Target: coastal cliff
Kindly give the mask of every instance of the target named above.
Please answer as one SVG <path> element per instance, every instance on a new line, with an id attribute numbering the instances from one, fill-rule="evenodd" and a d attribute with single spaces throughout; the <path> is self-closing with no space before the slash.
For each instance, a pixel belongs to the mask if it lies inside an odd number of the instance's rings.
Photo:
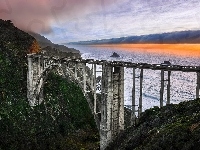
<path id="1" fill-rule="evenodd" d="M 0 150 L 11 150 L 15 149 L 26 150 L 57 149 L 65 150 L 94 149 L 99 149 L 99 134 L 92 115 L 85 98 L 81 90 L 76 84 L 69 82 L 55 73 L 54 70 L 50 73 L 44 87 L 44 102 L 39 105 L 34 107 L 30 107 L 27 98 L 27 53 L 34 53 L 41 52 L 42 48 L 38 41 L 27 33 L 18 29 L 9 21 L 0 20 L 0 134 Z M 168 105 L 161 108 L 156 107 L 149 109 L 142 113 L 141 117 L 137 122 L 135 126 L 130 126 L 130 110 L 127 109 L 125 115 L 125 124 L 128 128 L 117 137 L 106 149 L 115 150 L 131 149 L 138 150 L 187 150 L 198 150 L 200 145 L 200 99 L 188 101 L 173 105 L 173 104 Z M 46 46 L 46 51 L 51 48 L 57 51 L 57 49 Z"/>
<path id="2" fill-rule="evenodd" d="M 11 21 L 5 21 L 0 19 L 0 134 L 0 149 L 3 150 L 27 150 L 58 149 L 64 150 L 69 149 L 98 149 L 99 145 L 99 137 L 95 122 L 86 100 L 80 88 L 76 84 L 72 83 L 58 75 L 54 70 L 49 74 L 44 85 L 44 101 L 39 105 L 33 107 L 29 106 L 29 103 L 27 99 L 27 53 L 37 53 L 42 51 L 41 45 L 39 43 L 36 38 L 21 30 L 20 30 L 13 25 Z"/>

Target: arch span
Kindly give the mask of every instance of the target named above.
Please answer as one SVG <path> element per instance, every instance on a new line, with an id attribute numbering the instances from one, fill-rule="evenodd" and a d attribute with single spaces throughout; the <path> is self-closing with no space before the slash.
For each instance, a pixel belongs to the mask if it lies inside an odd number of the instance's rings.
<path id="1" fill-rule="evenodd" d="M 28 82 L 28 86 L 27 84 L 28 90 L 27 95 L 30 105 L 34 106 L 35 105 L 40 104 L 43 100 L 43 90 L 44 84 L 47 79 L 48 74 L 53 70 L 56 70 L 57 73 L 64 78 L 66 78 L 68 81 L 76 83 L 80 88 L 86 99 L 90 109 L 93 115 L 98 129 L 100 129 L 100 119 L 97 113 L 95 112 L 94 111 L 94 107 L 98 107 L 94 105 L 94 93 L 88 76 L 90 73 L 88 68 L 86 72 L 86 65 L 83 63 L 77 64 L 73 62 L 62 62 L 62 60 L 58 59 L 53 59 L 52 57 L 45 59 L 39 55 L 33 55 L 29 55 L 28 58 L 28 67 L 29 65 L 27 78 Z M 76 67 L 72 68 L 74 64 Z"/>
<path id="2" fill-rule="evenodd" d="M 69 79 L 71 82 L 75 82 L 81 89 L 87 101 L 95 120 L 98 129 L 100 134 L 100 149 L 105 149 L 109 142 L 115 138 L 116 138 L 117 134 L 123 130 L 124 130 L 124 68 L 123 63 L 93 60 L 88 59 L 88 60 L 68 58 L 51 57 L 45 56 L 41 54 L 28 54 L 28 63 L 27 86 L 28 90 L 27 95 L 30 105 L 34 105 L 39 104 L 43 101 L 43 89 L 44 83 L 48 74 L 52 69 L 56 68 L 58 73 L 62 76 Z M 96 94 L 96 86 L 97 88 L 96 79 L 96 73 L 100 71 L 102 73 L 101 86 L 101 100 L 98 101 Z M 86 67 L 86 64 L 92 64 L 92 71 Z M 99 71 L 96 70 L 96 65 L 100 65 L 102 67 Z"/>

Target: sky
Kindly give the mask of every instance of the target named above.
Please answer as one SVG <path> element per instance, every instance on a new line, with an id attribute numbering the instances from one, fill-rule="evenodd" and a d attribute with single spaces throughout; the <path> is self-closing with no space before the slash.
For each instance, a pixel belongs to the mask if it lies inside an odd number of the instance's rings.
<path id="1" fill-rule="evenodd" d="M 63 43 L 79 41 L 113 38 L 136 35 L 143 35 L 155 33 L 190 30 L 200 30 L 200 0 L 124 0 L 36 0 L 32 1 L 28 0 L 0 0 L 0 18 L 12 20 L 15 25 L 21 29 L 27 31 L 31 31 L 39 33 L 43 35 L 55 43 Z"/>

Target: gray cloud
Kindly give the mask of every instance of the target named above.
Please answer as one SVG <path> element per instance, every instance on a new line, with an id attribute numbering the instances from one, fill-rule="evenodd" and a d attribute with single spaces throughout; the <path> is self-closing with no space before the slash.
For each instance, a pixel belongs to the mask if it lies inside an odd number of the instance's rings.
<path id="1" fill-rule="evenodd" d="M 102 7 L 105 7 L 116 2 L 116 0 L 35 0 L 31 1 L 27 0 L 19 0 L 15 1 L 11 0 L 1 0 L 0 3 L 0 18 L 5 20 L 8 19 L 13 21 L 16 26 L 24 30 L 25 30 L 42 33 L 46 33 L 51 32 L 51 24 L 56 22 L 58 23 L 63 21 L 61 20 L 66 20 L 77 16 L 84 15 L 90 13 L 94 11 L 98 11 L 102 10 Z"/>

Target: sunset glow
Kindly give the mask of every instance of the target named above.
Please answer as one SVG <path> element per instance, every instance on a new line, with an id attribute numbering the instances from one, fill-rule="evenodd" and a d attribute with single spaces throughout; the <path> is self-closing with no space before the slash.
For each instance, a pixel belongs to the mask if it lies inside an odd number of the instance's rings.
<path id="1" fill-rule="evenodd" d="M 111 47 L 116 49 L 130 51 L 140 52 L 147 53 L 153 53 L 158 54 L 171 55 L 187 57 L 200 57 L 200 44 L 107 44 L 103 45 L 95 45 L 95 47 L 106 47 L 111 48 Z"/>

